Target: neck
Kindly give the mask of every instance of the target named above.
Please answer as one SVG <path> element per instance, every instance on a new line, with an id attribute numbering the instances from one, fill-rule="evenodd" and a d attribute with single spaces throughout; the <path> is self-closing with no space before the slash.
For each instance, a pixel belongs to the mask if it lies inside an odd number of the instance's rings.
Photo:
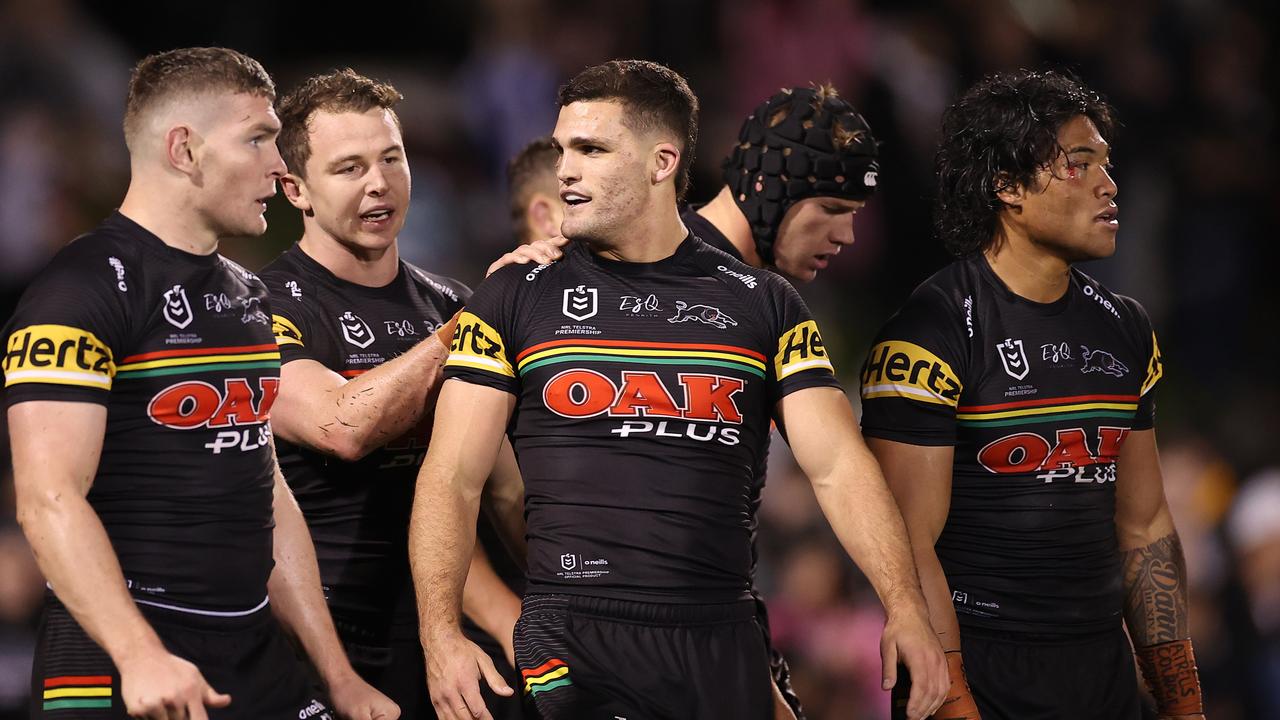
<path id="1" fill-rule="evenodd" d="M 309 218 L 304 218 L 304 233 L 298 244 L 305 253 L 340 279 L 356 284 L 371 287 L 381 287 L 393 282 L 399 270 L 398 245 L 393 241 L 388 247 L 378 250 L 355 249 L 343 244 L 321 229 Z"/>
<path id="2" fill-rule="evenodd" d="M 673 201 L 661 203 L 657 209 L 641 213 L 635 222 L 629 223 L 619 238 L 608 245 L 593 243 L 592 251 L 601 256 L 620 261 L 642 263 L 657 262 L 673 255 L 680 244 L 688 234 L 688 230 L 680 219 L 677 205 Z"/>
<path id="3" fill-rule="evenodd" d="M 1003 224 L 997 236 L 984 255 L 995 274 L 1013 292 L 1021 297 L 1040 303 L 1052 302 L 1062 297 L 1069 287 L 1071 263 L 1048 251 L 1014 228 Z"/>
<path id="4" fill-rule="evenodd" d="M 136 174 L 119 209 L 120 213 L 159 238 L 164 244 L 184 252 L 199 255 L 209 255 L 216 252 L 220 238 L 188 200 L 170 189 L 148 187 L 148 183 L 138 180 Z"/>
<path id="5" fill-rule="evenodd" d="M 730 243 L 739 251 L 746 263 L 754 267 L 761 268 L 765 265 L 757 250 L 749 223 L 734 199 L 731 190 L 728 186 L 724 186 L 714 199 L 696 212 L 702 216 L 727 238 Z"/>

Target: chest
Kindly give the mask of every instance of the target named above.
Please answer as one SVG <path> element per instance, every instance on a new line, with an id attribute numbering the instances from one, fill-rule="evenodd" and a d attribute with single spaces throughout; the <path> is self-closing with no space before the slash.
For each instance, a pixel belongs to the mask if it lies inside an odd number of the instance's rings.
<path id="1" fill-rule="evenodd" d="M 452 314 L 442 301 L 422 293 L 405 291 L 378 297 L 363 297 L 322 288 L 305 301 L 309 304 L 315 348 L 324 358 L 327 366 L 349 375 L 377 366 L 402 354 L 438 330 Z"/>

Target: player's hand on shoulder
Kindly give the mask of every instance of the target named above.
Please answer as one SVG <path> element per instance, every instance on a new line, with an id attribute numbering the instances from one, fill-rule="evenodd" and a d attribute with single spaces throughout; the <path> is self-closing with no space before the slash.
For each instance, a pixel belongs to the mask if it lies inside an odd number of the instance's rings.
<path id="1" fill-rule="evenodd" d="M 911 690 L 906 710 L 908 720 L 923 720 L 934 714 L 946 699 L 950 684 L 950 680 L 945 655 L 925 612 L 913 609 L 891 614 L 886 623 L 881 643 L 883 688 L 889 691 L 898 681 L 898 663 L 904 665 L 911 674 Z"/>
<path id="2" fill-rule="evenodd" d="M 424 645 L 426 659 L 428 687 L 433 705 L 440 720 L 493 720 L 486 707 L 478 684 L 484 680 L 497 695 L 510 697 L 515 691 L 507 685 L 486 653 L 459 632 L 454 632 L 445 637 L 434 640 Z"/>
<path id="3" fill-rule="evenodd" d="M 333 708 L 341 720 L 397 720 L 401 713 L 399 706 L 393 701 L 353 673 L 339 681 L 330 683 L 328 689 Z"/>
<path id="4" fill-rule="evenodd" d="M 171 718 L 188 718 L 192 720 L 207 720 L 206 707 L 217 708 L 227 707 L 233 699 L 228 695 L 219 693 L 208 684 L 195 665 L 160 648 L 137 657 L 117 663 L 121 674 L 121 693 L 127 713 L 132 717 L 148 720 L 167 720 Z"/>
<path id="5" fill-rule="evenodd" d="M 553 263 L 563 257 L 563 248 L 569 241 L 563 235 L 548 239 L 536 240 L 528 244 L 521 245 L 502 256 L 488 267 L 486 277 L 506 265 L 535 263 L 540 265 Z"/>

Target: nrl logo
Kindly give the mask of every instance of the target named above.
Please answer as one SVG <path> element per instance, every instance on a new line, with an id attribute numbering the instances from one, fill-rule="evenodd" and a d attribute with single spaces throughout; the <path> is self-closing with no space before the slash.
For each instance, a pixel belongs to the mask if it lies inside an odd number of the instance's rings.
<path id="1" fill-rule="evenodd" d="M 1002 362 L 1005 372 L 1014 379 L 1021 380 L 1025 378 L 1029 372 L 1029 364 L 1023 346 L 1022 340 L 1013 340 L 1008 338 L 1002 343 L 997 344 L 996 348 Z"/>
<path id="2" fill-rule="evenodd" d="M 583 284 L 573 288 L 565 288 L 563 298 L 562 311 L 565 316 L 578 321 L 583 321 L 595 316 L 598 311 L 598 293 L 596 288 L 586 288 Z"/>
<path id="3" fill-rule="evenodd" d="M 370 328 L 361 318 L 350 311 L 346 311 L 339 319 L 342 335 L 347 342 L 359 348 L 366 348 L 375 340 Z"/>
<path id="4" fill-rule="evenodd" d="M 179 329 L 185 329 L 191 322 L 193 318 L 192 310 L 184 290 L 180 283 L 164 293 L 163 316 L 169 323 Z"/>
<path id="5" fill-rule="evenodd" d="M 577 564 L 577 559 L 575 555 L 571 554 L 561 554 L 560 559 L 562 568 L 566 570 L 573 570 Z"/>
<path id="6" fill-rule="evenodd" d="M 668 319 L 669 323 L 678 323 L 692 320 L 724 329 L 729 325 L 737 326 L 737 322 L 718 308 L 703 304 L 689 305 L 682 301 L 676 301 L 676 315 Z"/>

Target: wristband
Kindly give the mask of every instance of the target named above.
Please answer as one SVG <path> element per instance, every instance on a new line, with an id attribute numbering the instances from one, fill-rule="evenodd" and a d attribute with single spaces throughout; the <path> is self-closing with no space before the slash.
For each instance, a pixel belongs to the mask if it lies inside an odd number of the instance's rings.
<path id="1" fill-rule="evenodd" d="M 1158 644 L 1138 649 L 1136 653 L 1142 673 L 1156 701 L 1158 712 L 1162 715 L 1192 715 L 1204 713 L 1200 683 L 1191 639 L 1183 639 Z"/>
<path id="2" fill-rule="evenodd" d="M 945 653 L 950 681 L 950 686 L 944 702 L 933 717 L 955 718 L 957 720 L 977 720 L 980 716 L 965 674 L 961 651 L 957 650 L 952 650 Z"/>

